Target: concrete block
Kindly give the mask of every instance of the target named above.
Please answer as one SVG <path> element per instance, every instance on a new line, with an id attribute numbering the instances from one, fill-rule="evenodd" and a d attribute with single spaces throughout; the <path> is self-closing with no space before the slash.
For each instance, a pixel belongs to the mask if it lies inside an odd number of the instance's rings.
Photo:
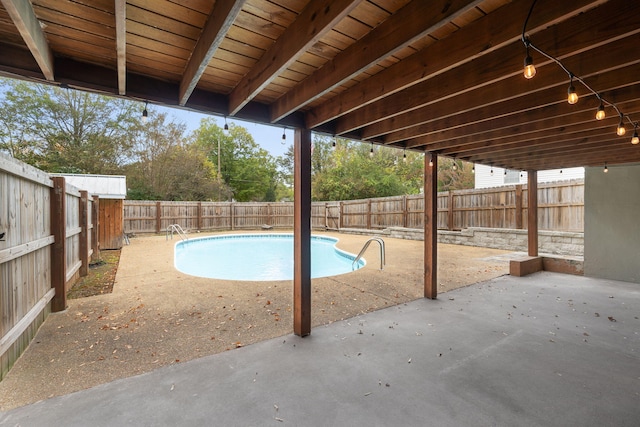
<path id="1" fill-rule="evenodd" d="M 540 271 L 544 270 L 543 269 L 542 257 L 522 257 L 518 259 L 514 259 L 510 261 L 510 275 L 520 277 Z"/>

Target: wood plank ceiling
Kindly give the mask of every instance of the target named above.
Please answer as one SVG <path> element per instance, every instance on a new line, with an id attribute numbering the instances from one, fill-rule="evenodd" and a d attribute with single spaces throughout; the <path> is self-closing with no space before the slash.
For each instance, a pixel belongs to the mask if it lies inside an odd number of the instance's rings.
<path id="1" fill-rule="evenodd" d="M 640 162 L 640 145 L 630 144 L 635 125 L 640 119 L 640 2 L 625 0 L 537 0 L 533 8 L 530 0 L 101 0 L 0 0 L 0 74 L 11 76 L 286 127 L 305 127 L 319 132 L 514 169 L 532 170 Z M 526 49 L 522 39 L 524 22 L 531 11 L 526 30 L 537 75 L 526 80 L 522 73 Z M 575 105 L 567 104 L 568 72 L 576 76 L 573 83 L 581 99 Z M 615 132 L 620 119 L 622 112 L 627 134 L 619 137 Z M 607 115 L 603 120 L 594 119 L 601 98 Z M 552 58 L 560 60 L 564 70 Z"/>

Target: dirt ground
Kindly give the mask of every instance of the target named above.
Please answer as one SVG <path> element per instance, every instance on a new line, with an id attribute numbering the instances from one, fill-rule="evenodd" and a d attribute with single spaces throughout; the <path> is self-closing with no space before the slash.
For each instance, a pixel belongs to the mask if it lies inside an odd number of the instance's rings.
<path id="1" fill-rule="evenodd" d="M 164 236 L 147 236 L 131 239 L 131 244 L 123 248 L 112 293 L 70 300 L 66 311 L 50 315 L 27 350 L 0 384 L 0 410 L 5 410 L 153 370 L 163 366 L 182 362 L 248 345 L 262 340 L 292 334 L 292 281 L 244 282 L 198 278 L 180 273 L 173 266 L 174 241 L 167 241 Z M 386 267 L 380 272 L 378 248 L 372 245 L 365 255 L 367 267 L 349 274 L 312 280 L 312 325 L 315 327 L 423 297 L 423 242 L 386 238 Z M 509 251 L 441 244 L 438 248 L 438 293 L 486 280 L 508 273 Z M 332 233 L 315 233 L 339 238 L 338 248 L 357 254 L 369 237 Z"/>

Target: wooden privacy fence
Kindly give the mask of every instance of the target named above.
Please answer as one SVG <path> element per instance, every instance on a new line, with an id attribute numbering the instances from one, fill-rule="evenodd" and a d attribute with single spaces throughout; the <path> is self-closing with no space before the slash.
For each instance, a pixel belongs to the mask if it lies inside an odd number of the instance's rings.
<path id="1" fill-rule="evenodd" d="M 65 178 L 57 177 L 51 178 L 45 173 L 0 153 L 0 233 L 5 233 L 0 242 L 0 380 L 4 377 L 15 361 L 26 348 L 39 327 L 51 311 L 60 311 L 66 308 L 66 293 L 78 277 L 87 274 L 89 259 L 93 254 L 97 255 L 97 198 L 89 198 L 88 193 L 65 185 Z"/>
<path id="2" fill-rule="evenodd" d="M 125 233 L 163 232 L 171 224 L 179 224 L 182 228 L 190 230 L 232 230 L 255 229 L 265 225 L 275 228 L 293 228 L 293 203 L 258 203 L 125 201 L 124 206 Z M 527 206 L 527 185 L 518 185 L 490 189 L 443 192 L 438 194 L 438 228 L 452 230 L 475 227 L 521 229 L 526 228 Z M 312 207 L 312 227 L 331 229 L 356 228 L 376 230 L 392 227 L 423 228 L 424 200 L 422 195 L 405 196 L 334 202 L 313 202 Z M 539 228 L 543 230 L 570 231 L 583 231 L 584 187 L 583 180 L 538 185 L 538 208 Z"/>

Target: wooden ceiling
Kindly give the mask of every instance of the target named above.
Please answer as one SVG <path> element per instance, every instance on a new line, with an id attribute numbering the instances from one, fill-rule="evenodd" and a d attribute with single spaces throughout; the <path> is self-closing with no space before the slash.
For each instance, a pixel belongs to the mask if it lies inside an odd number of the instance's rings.
<path id="1" fill-rule="evenodd" d="M 640 121 L 640 2 L 627 0 L 537 0 L 533 8 L 530 0 L 30 0 L 0 0 L 0 74 L 287 127 L 305 127 L 323 133 L 426 152 L 513 169 L 538 170 L 566 167 L 640 162 L 640 145 L 632 145 L 633 123 Z M 523 25 L 531 9 L 525 33 L 534 46 L 560 60 L 564 67 L 587 84 L 605 101 L 606 119 L 594 120 L 599 99 L 577 80 L 573 81 L 581 100 L 573 106 L 566 102 L 569 75 L 557 64 L 534 49 L 529 50 L 538 72 L 530 81 L 522 75 L 526 50 L 522 40 Z M 626 136 L 615 135 L 619 117 L 612 103 L 625 115 Z"/>

